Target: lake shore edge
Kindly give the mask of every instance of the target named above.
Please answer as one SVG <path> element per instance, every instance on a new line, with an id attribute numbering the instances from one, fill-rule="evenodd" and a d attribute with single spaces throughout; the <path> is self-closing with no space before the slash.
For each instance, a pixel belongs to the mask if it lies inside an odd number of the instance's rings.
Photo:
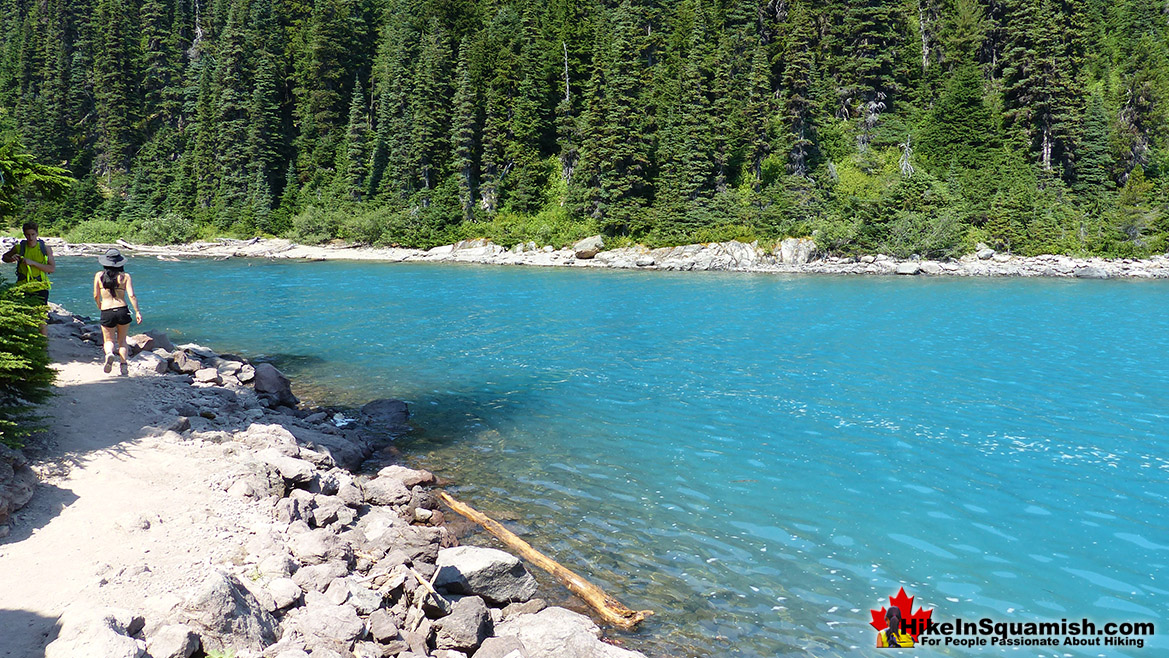
<path id="1" fill-rule="evenodd" d="M 457 263 L 543 267 L 566 267 L 666 271 L 718 271 L 769 274 L 1007 277 L 1169 279 L 1169 254 L 1143 259 L 1074 258 L 1060 255 L 1022 256 L 1000 253 L 987 248 L 952 260 L 900 259 L 880 254 L 857 257 L 818 256 L 814 243 L 807 239 L 787 239 L 768 252 L 754 243 L 730 242 L 697 244 L 652 249 L 639 246 L 605 250 L 599 235 L 567 248 L 540 247 L 533 242 L 518 244 L 509 249 L 481 238 L 427 249 L 341 245 L 314 246 L 297 244 L 286 239 L 256 238 L 241 240 L 228 238 L 170 246 L 136 245 L 120 241 L 116 244 L 70 244 L 58 239 L 45 239 L 58 256 L 93 256 L 113 247 L 164 260 L 188 258 L 257 258 L 313 261 L 344 260 L 351 261 Z"/>
<path id="2" fill-rule="evenodd" d="M 27 609 L 34 621 L 9 629 L 0 615 L 0 635 L 47 657 L 80 655 L 179 656 L 228 651 L 240 658 L 303 658 L 309 652 L 360 658 L 459 658 L 512 655 L 553 658 L 569 636 L 580 649 L 579 658 L 645 658 L 642 654 L 601 641 L 600 629 L 584 615 L 537 600 L 537 583 L 514 556 L 494 549 L 460 546 L 440 509 L 434 475 L 393 464 L 363 476 L 358 467 L 408 429 L 406 403 L 379 399 L 343 416 L 328 408 L 301 408 L 288 380 L 271 366 L 193 344 L 175 345 L 156 331 L 134 336 L 134 353 L 124 373 L 101 373 L 101 334 L 93 319 L 52 305 L 49 348 L 58 377 L 54 398 L 45 408 L 47 431 L 22 451 L 5 451 L 0 460 L 29 495 L 1 507 L 0 568 L 32 574 L 73 551 L 59 578 L 34 578 L 45 586 L 0 598 L 0 608 Z M 127 496 L 126 482 L 143 481 L 143 472 L 158 475 Z M 49 500 L 58 492 L 75 492 L 65 509 Z M 111 516 L 108 503 L 116 497 L 121 505 Z M 79 523 L 97 533 L 77 532 Z"/>

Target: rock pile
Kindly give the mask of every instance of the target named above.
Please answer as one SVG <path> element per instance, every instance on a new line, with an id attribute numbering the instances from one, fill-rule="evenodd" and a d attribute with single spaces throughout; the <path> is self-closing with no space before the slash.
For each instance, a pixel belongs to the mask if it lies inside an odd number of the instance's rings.
<path id="1" fill-rule="evenodd" d="M 515 556 L 493 549 L 460 545 L 444 524 L 431 473 L 394 464 L 367 475 L 354 473 L 387 434 L 404 432 L 409 409 L 399 400 L 372 401 L 343 429 L 336 413 L 298 408 L 287 379 L 269 364 L 255 364 L 196 345 L 174 346 L 158 334 L 135 337 L 140 350 L 132 359 L 135 376 L 156 377 L 173 385 L 157 427 L 143 428 L 161 440 L 188 445 L 225 457 L 219 474 L 207 485 L 248 511 L 246 518 L 258 519 L 241 538 L 216 537 L 228 544 L 237 540 L 242 549 L 200 566 L 174 594 L 152 598 L 133 611 L 76 604 L 61 617 L 59 634 L 46 650 L 46 657 L 85 656 L 96 658 L 188 658 L 216 653 L 244 658 L 635 658 L 642 655 L 601 641 L 599 628 L 584 616 L 537 600 L 537 583 Z M 77 337 L 94 341 L 90 321 L 55 307 L 53 321 Z M 149 568 L 127 577 L 152 578 Z M 149 520 L 129 524 L 149 529 Z"/>

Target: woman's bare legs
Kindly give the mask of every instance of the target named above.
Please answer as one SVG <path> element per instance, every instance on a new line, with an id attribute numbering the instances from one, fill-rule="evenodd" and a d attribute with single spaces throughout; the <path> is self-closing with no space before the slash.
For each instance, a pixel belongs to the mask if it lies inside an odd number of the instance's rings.
<path id="1" fill-rule="evenodd" d="M 103 325 L 101 328 L 103 337 L 104 359 L 104 372 L 109 373 L 112 367 L 114 360 L 118 329 L 107 327 Z"/>
<path id="2" fill-rule="evenodd" d="M 126 340 L 128 332 L 129 324 L 117 326 L 116 330 L 117 336 L 118 352 L 120 359 L 122 375 L 128 375 L 128 370 L 127 364 L 128 358 L 128 348 Z"/>

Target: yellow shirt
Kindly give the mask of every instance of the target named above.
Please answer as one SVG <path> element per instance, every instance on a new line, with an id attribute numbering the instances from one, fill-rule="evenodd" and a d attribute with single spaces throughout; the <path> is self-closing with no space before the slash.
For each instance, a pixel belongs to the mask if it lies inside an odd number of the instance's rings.
<path id="1" fill-rule="evenodd" d="M 18 259 L 22 257 L 43 264 L 48 264 L 48 256 L 41 248 L 39 240 L 30 243 L 26 240 L 21 240 L 21 247 L 16 250 Z M 51 286 L 48 273 L 30 266 L 19 260 L 17 266 L 17 281 L 31 280 L 36 281 L 42 281 Z"/>
<path id="2" fill-rule="evenodd" d="M 898 633 L 895 639 L 896 643 L 892 648 L 905 648 L 914 647 L 914 642 L 912 636 L 907 633 Z M 879 631 L 877 638 L 877 648 L 891 648 L 887 641 L 887 636 L 885 631 Z"/>

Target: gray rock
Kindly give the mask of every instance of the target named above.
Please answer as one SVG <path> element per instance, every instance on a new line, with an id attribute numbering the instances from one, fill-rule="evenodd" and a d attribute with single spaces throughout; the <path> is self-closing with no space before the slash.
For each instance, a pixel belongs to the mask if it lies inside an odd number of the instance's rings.
<path id="1" fill-rule="evenodd" d="M 302 599 L 302 591 L 295 581 L 289 578 L 277 578 L 267 585 L 268 591 L 276 608 L 282 610 L 296 605 Z"/>
<path id="2" fill-rule="evenodd" d="M 899 263 L 896 269 L 896 274 L 901 275 L 916 275 L 920 272 L 921 268 L 920 264 L 915 261 Z"/>
<path id="3" fill-rule="evenodd" d="M 173 352 L 177 349 L 170 340 L 165 332 L 154 330 L 149 330 L 143 334 L 153 339 L 153 347 L 145 349 L 155 350 L 156 349 L 162 349 L 168 352 Z"/>
<path id="4" fill-rule="evenodd" d="M 1108 272 L 1102 268 L 1094 266 L 1087 266 L 1078 268 L 1073 271 L 1076 278 L 1095 279 L 1107 279 L 1111 277 Z"/>
<path id="5" fill-rule="evenodd" d="M 360 409 L 362 418 L 366 423 L 388 431 L 400 431 L 405 428 L 409 417 L 408 405 L 403 401 L 392 399 L 377 399 L 366 404 Z"/>
<path id="6" fill-rule="evenodd" d="M 344 562 L 335 561 L 317 565 L 313 565 L 300 568 L 293 576 L 293 581 L 306 592 L 323 592 L 334 579 L 346 576 L 349 571 L 347 566 Z"/>
<path id="7" fill-rule="evenodd" d="M 498 625 L 495 630 L 498 637 L 515 637 L 523 644 L 530 658 L 645 658 L 642 654 L 607 644 L 599 640 L 600 630 L 588 617 L 559 607 L 553 607 L 536 614 L 519 615 Z"/>
<path id="8" fill-rule="evenodd" d="M 312 513 L 314 525 L 318 527 L 324 527 L 339 521 L 343 526 L 352 523 L 356 516 L 355 512 L 346 505 L 344 501 L 335 496 L 315 495 L 314 500 L 314 506 Z"/>
<path id="9" fill-rule="evenodd" d="M 411 501 L 411 492 L 403 482 L 392 477 L 380 476 L 362 485 L 364 500 L 370 504 L 386 506 L 391 505 L 405 505 Z"/>
<path id="10" fill-rule="evenodd" d="M 224 651 L 227 647 L 237 651 L 243 649 L 259 651 L 276 640 L 276 622 L 247 588 L 233 576 L 220 572 L 213 572 L 207 576 L 197 590 L 187 598 L 182 607 L 187 623 L 201 636 L 204 651 Z"/>
<path id="11" fill-rule="evenodd" d="M 170 367 L 173 371 L 186 374 L 193 374 L 204 367 L 202 362 L 184 351 L 176 351 L 171 359 Z"/>
<path id="12" fill-rule="evenodd" d="M 146 652 L 146 643 L 129 636 L 141 629 L 141 619 L 124 610 L 104 608 L 95 609 L 79 606 L 72 606 L 60 618 L 60 630 L 56 639 L 44 649 L 44 658 L 75 658 L 80 656 L 106 658 L 142 658 Z"/>
<path id="13" fill-rule="evenodd" d="M 142 351 L 153 352 L 154 349 L 157 349 L 156 341 L 150 336 L 146 334 L 139 334 L 125 338 L 127 345 L 131 350 L 131 354 L 135 355 Z"/>
<path id="14" fill-rule="evenodd" d="M 372 455 L 372 448 L 364 443 L 352 440 L 346 436 L 331 435 L 320 431 L 308 429 L 297 426 L 290 426 L 286 428 L 294 435 L 297 440 L 311 449 L 327 455 L 339 467 L 353 471 L 357 470 L 365 459 Z"/>
<path id="15" fill-rule="evenodd" d="M 285 553 L 278 553 L 280 554 L 271 555 L 261 560 L 257 566 L 260 573 L 266 576 L 278 578 L 286 578 L 291 576 L 297 569 L 297 563 Z"/>
<path id="16" fill-rule="evenodd" d="M 475 653 L 475 658 L 531 658 L 523 644 L 517 637 L 509 636 L 505 637 L 491 637 L 486 639 Z"/>
<path id="17" fill-rule="evenodd" d="M 988 247 L 984 247 L 977 250 L 976 257 L 980 260 L 989 260 L 996 254 L 995 250 Z"/>
<path id="18" fill-rule="evenodd" d="M 435 478 L 433 474 L 425 470 L 410 469 L 399 465 L 393 465 L 382 468 L 378 473 L 378 478 L 382 477 L 394 479 L 399 481 L 407 487 L 412 488 L 419 485 L 430 485 L 435 483 Z"/>
<path id="19" fill-rule="evenodd" d="M 654 266 L 656 263 L 655 259 L 651 256 L 647 255 L 641 255 L 636 258 L 635 262 L 635 266 L 640 267 L 647 267 Z"/>
<path id="20" fill-rule="evenodd" d="M 300 402 L 292 392 L 290 380 L 271 364 L 262 363 L 254 366 L 254 385 L 256 393 L 274 404 L 294 407 Z"/>
<path id="21" fill-rule="evenodd" d="M 24 454 L 0 444 L 0 524 L 5 523 L 12 513 L 24 506 L 32 498 L 37 482 L 36 474 L 28 467 Z"/>
<path id="22" fill-rule="evenodd" d="M 358 583 L 352 581 L 349 583 L 350 595 L 348 601 L 349 605 L 353 606 L 360 615 L 368 616 L 380 608 L 383 602 L 382 595 Z"/>
<path id="23" fill-rule="evenodd" d="M 774 253 L 780 263 L 787 264 L 803 264 L 807 263 L 816 251 L 817 247 L 814 241 L 808 238 L 786 238 L 777 247 Z"/>
<path id="24" fill-rule="evenodd" d="M 129 366 L 134 372 L 143 373 L 163 374 L 168 371 L 169 367 L 168 360 L 150 351 L 142 351 L 129 360 Z"/>
<path id="25" fill-rule="evenodd" d="M 265 463 L 275 468 L 285 480 L 295 485 L 306 484 L 316 476 L 316 467 L 307 461 L 288 456 L 273 448 L 266 448 L 256 453 L 256 458 Z"/>
<path id="26" fill-rule="evenodd" d="M 443 649 L 438 649 L 432 653 L 434 658 L 468 658 L 468 654 L 457 650 Z"/>
<path id="27" fill-rule="evenodd" d="M 453 593 L 480 596 L 495 604 L 529 600 L 537 591 L 537 583 L 516 557 L 500 550 L 470 546 L 459 546 L 440 550 L 437 559 L 438 572 L 434 582 L 436 587 L 442 587 Z"/>
<path id="28" fill-rule="evenodd" d="M 307 522 L 313 519 L 313 502 L 310 494 L 307 496 L 296 493 L 304 490 L 294 489 L 289 497 L 283 498 L 277 502 L 274 511 L 276 519 L 282 523 L 292 523 L 298 521 L 303 521 Z"/>
<path id="29" fill-rule="evenodd" d="M 249 364 L 245 364 L 235 373 L 235 377 L 241 382 L 246 383 L 253 381 L 255 376 L 255 368 Z"/>
<path id="30" fill-rule="evenodd" d="M 369 631 L 370 636 L 379 643 L 388 643 L 394 640 L 401 639 L 395 617 L 384 609 L 375 611 L 370 614 L 368 619 Z"/>
<path id="31" fill-rule="evenodd" d="M 437 620 L 434 625 L 436 631 L 435 646 L 439 649 L 450 649 L 471 652 L 478 648 L 482 641 L 492 633 L 492 623 L 487 607 L 482 598 L 475 596 L 460 599 L 454 603 L 450 614 Z"/>
<path id="32" fill-rule="evenodd" d="M 147 635 L 146 648 L 152 658 L 190 658 L 200 646 L 200 639 L 190 627 L 180 624 L 171 624 L 162 627 Z"/>
<path id="33" fill-rule="evenodd" d="M 362 517 L 357 526 L 364 534 L 366 538 L 365 550 L 379 559 L 394 552 L 399 552 L 415 563 L 422 562 L 434 564 L 438 557 L 441 537 L 437 529 L 412 526 L 394 512 L 387 510 L 373 510 Z"/>
<path id="34" fill-rule="evenodd" d="M 572 249 L 574 254 L 577 259 L 593 259 L 604 247 L 604 238 L 598 234 L 581 240 L 575 243 Z"/>
<path id="35" fill-rule="evenodd" d="M 293 537 L 288 542 L 289 547 L 295 559 L 303 564 L 315 565 L 333 561 L 348 563 L 353 557 L 352 548 L 328 530 L 319 528 Z"/>
<path id="36" fill-rule="evenodd" d="M 199 368 L 194 374 L 194 378 L 196 382 L 203 383 L 219 384 L 222 383 L 222 379 L 217 369 L 215 368 Z"/>
<path id="37" fill-rule="evenodd" d="M 535 614 L 545 609 L 549 606 L 545 600 L 537 598 L 525 602 L 509 604 L 502 609 L 502 618 L 507 619 L 522 614 Z"/>
<path id="38" fill-rule="evenodd" d="M 365 624 L 358 616 L 356 611 L 352 606 L 311 604 L 295 611 L 285 623 L 286 627 L 293 627 L 308 637 L 339 641 L 343 643 L 353 642 L 365 634 Z"/>

